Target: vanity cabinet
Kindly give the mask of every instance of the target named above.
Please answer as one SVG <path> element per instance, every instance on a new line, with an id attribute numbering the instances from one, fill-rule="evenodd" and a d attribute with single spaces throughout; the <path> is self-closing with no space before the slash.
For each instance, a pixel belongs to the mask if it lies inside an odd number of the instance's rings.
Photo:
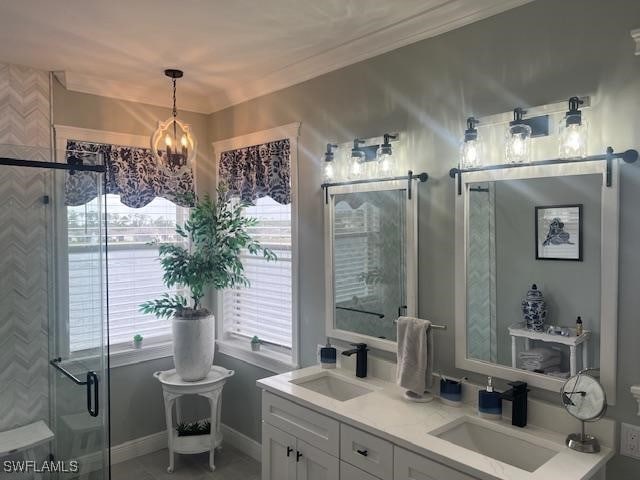
<path id="1" fill-rule="evenodd" d="M 339 460 L 323 451 L 267 423 L 263 423 L 262 450 L 262 480 L 335 480 L 339 478 Z"/>
<path id="2" fill-rule="evenodd" d="M 465 474 L 439 463 L 413 453 L 395 446 L 394 453 L 394 480 L 475 480 L 474 477 Z"/>
<path id="3" fill-rule="evenodd" d="M 386 440 L 345 424 L 278 396 L 265 391 L 263 395 L 262 410 L 263 417 L 262 430 L 262 480 L 475 480 L 472 477 L 399 447 Z"/>

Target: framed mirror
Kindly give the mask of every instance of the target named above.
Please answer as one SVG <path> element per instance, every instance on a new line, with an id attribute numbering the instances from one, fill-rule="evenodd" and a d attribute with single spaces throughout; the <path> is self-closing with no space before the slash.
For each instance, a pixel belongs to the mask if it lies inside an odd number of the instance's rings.
<path id="1" fill-rule="evenodd" d="M 618 225 L 618 166 L 615 161 L 609 174 L 604 160 L 594 162 L 553 164 L 468 172 L 463 173 L 461 194 L 456 196 L 456 367 L 509 380 L 523 380 L 536 387 L 559 391 L 566 380 L 583 369 L 599 368 L 603 385 L 610 403 L 615 402 L 615 381 L 617 337 Z M 612 178 L 611 186 L 605 186 L 608 173 Z"/>
<path id="2" fill-rule="evenodd" d="M 406 181 L 383 181 L 363 184 L 329 186 L 325 208 L 325 274 L 326 296 L 326 331 L 328 337 L 353 342 L 363 342 L 372 347 L 388 351 L 396 351 L 396 328 L 394 321 L 401 315 L 415 315 L 416 310 L 417 258 L 417 220 L 416 205 L 417 189 L 413 188 L 410 196 Z"/>

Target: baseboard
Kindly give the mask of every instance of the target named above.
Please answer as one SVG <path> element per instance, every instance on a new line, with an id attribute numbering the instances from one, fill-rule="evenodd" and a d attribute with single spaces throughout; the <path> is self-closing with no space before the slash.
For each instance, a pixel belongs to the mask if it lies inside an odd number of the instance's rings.
<path id="1" fill-rule="evenodd" d="M 166 448 L 168 444 L 167 431 L 165 430 L 146 436 L 131 440 L 115 446 L 111 447 L 111 463 L 116 464 Z"/>
<path id="2" fill-rule="evenodd" d="M 157 451 L 162 449 L 167 448 L 167 431 L 166 430 L 146 436 L 131 440 L 115 446 L 111 447 L 111 463 L 116 464 Z M 261 461 L 261 444 L 253 439 L 222 423 L 221 428 L 224 442 L 239 450 L 259 462 Z"/>
<path id="3" fill-rule="evenodd" d="M 222 423 L 221 428 L 223 436 L 223 443 L 226 443 L 239 450 L 260 463 L 261 459 L 262 448 L 261 443 Z"/>

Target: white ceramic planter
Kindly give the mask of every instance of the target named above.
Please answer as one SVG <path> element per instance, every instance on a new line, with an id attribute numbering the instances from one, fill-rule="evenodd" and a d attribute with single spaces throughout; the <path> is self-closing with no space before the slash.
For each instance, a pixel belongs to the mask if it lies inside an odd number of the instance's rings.
<path id="1" fill-rule="evenodd" d="M 197 381 L 202 379 L 207 375 L 211 368 L 214 356 L 214 315 L 210 314 L 205 316 L 174 316 L 172 323 L 173 339 L 174 362 L 177 374 L 185 381 Z"/>

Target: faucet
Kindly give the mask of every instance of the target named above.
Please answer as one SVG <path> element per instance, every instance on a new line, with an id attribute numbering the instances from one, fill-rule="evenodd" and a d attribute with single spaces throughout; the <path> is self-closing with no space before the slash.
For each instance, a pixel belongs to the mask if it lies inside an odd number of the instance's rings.
<path id="1" fill-rule="evenodd" d="M 519 427 L 525 427 L 527 424 L 527 408 L 528 396 L 527 394 L 528 390 L 526 382 L 516 381 L 509 384 L 512 388 L 502 393 L 501 396 L 503 400 L 512 401 L 512 425 Z"/>
<path id="2" fill-rule="evenodd" d="M 350 344 L 356 348 L 344 351 L 341 353 L 346 356 L 351 356 L 356 353 L 356 376 L 360 378 L 365 378 L 367 375 L 367 350 L 368 352 L 367 344 L 363 343 Z"/>

